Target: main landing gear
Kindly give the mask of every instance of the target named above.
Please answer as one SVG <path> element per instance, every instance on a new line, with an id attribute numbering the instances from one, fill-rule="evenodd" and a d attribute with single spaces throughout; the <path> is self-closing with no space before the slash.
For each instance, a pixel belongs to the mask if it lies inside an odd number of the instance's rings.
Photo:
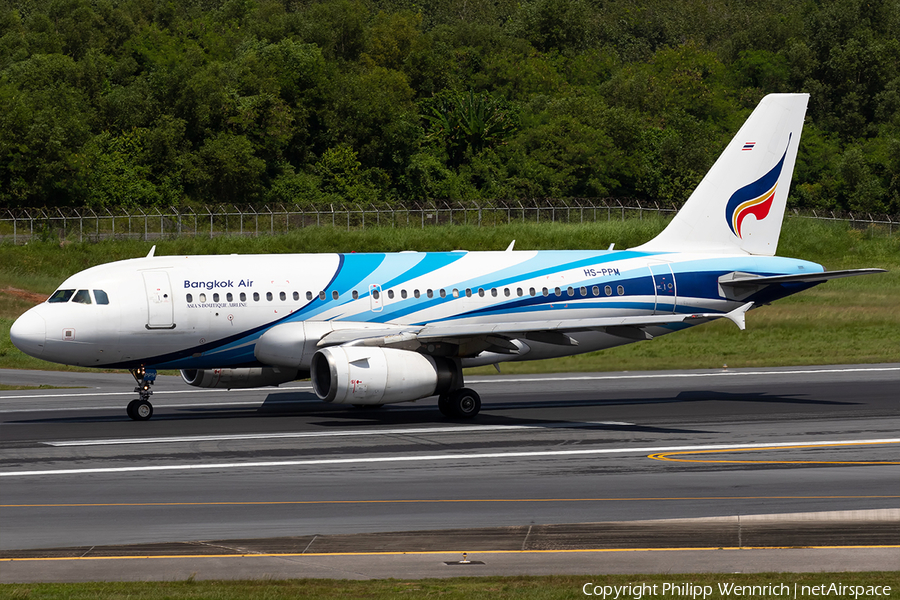
<path id="1" fill-rule="evenodd" d="M 472 389 L 463 387 L 439 396 L 438 406 L 441 413 L 445 416 L 451 418 L 472 418 L 476 416 L 480 410 L 481 406 L 481 400 L 479 394 Z"/>
<path id="2" fill-rule="evenodd" d="M 127 406 L 127 414 L 131 419 L 139 421 L 145 421 L 150 419 L 154 411 L 149 399 L 153 392 L 150 388 L 155 381 L 157 375 L 157 371 L 153 369 L 146 369 L 142 367 L 130 370 L 138 385 L 134 391 L 139 393 L 139 398 L 131 401 Z"/>

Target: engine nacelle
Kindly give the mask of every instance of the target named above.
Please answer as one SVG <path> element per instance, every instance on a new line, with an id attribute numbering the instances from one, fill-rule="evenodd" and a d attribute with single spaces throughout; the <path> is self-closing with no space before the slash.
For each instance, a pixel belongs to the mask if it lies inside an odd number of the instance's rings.
<path id="1" fill-rule="evenodd" d="M 206 388 L 249 388 L 275 386 L 300 378 L 300 372 L 296 369 L 272 368 L 231 368 L 229 369 L 187 369 L 181 370 L 181 376 L 186 383 L 192 386 Z"/>
<path id="2" fill-rule="evenodd" d="M 354 404 L 383 404 L 410 401 L 446 392 L 454 388 L 458 370 L 452 361 L 438 357 L 433 357 L 410 351 L 389 348 L 354 346 L 336 346 L 320 350 L 313 356 L 311 366 L 311 377 L 314 389 L 319 398 L 327 402 Z"/>

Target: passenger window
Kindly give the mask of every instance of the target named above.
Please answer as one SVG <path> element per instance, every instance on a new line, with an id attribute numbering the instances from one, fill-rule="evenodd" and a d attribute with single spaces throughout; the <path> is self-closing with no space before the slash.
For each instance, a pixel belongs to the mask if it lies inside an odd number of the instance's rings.
<path id="1" fill-rule="evenodd" d="M 518 295 L 520 297 L 524 295 L 523 290 L 522 288 L 517 288 L 517 297 Z"/>
<path id="2" fill-rule="evenodd" d="M 599 287 L 597 286 L 593 286 L 592 289 L 592 293 L 594 297 L 599 296 Z"/>
<path id="3" fill-rule="evenodd" d="M 574 288 L 572 287 L 568 287 L 567 290 L 567 294 L 569 297 L 573 297 L 575 295 Z"/>
<path id="4" fill-rule="evenodd" d="M 201 293 L 198 298 L 199 300 L 199 302 L 204 303 L 206 302 L 206 297 L 205 293 Z"/>
<path id="5" fill-rule="evenodd" d="M 233 300 L 233 294 L 229 292 L 229 293 L 226 294 L 226 298 L 227 302 L 232 302 Z"/>
<path id="6" fill-rule="evenodd" d="M 258 292 L 254 292 L 253 295 L 253 299 L 254 301 L 258 301 L 260 300 L 260 296 Z"/>
<path id="7" fill-rule="evenodd" d="M 218 293 L 214 293 L 213 296 L 213 302 L 218 303 L 220 298 Z"/>
<path id="8" fill-rule="evenodd" d="M 281 293 L 280 291 L 279 297 L 281 301 L 285 301 L 286 299 L 286 294 L 283 290 Z"/>
<path id="9" fill-rule="evenodd" d="M 93 290 L 96 303 L 99 305 L 108 305 L 109 301 L 108 296 L 105 291 L 101 290 Z"/>
<path id="10" fill-rule="evenodd" d="M 319 299 L 323 301 L 326 300 L 326 295 L 325 291 L 320 291 L 319 294 Z"/>
<path id="11" fill-rule="evenodd" d="M 428 288 L 426 294 L 428 298 L 433 298 L 433 290 Z"/>
<path id="12" fill-rule="evenodd" d="M 88 290 L 79 290 L 73 295 L 72 302 L 80 303 L 85 304 L 92 304 L 91 299 Z"/>
<path id="13" fill-rule="evenodd" d="M 558 297 L 559 297 L 562 295 L 561 288 L 557 287 L 554 290 L 555 295 Z"/>
<path id="14" fill-rule="evenodd" d="M 458 289 L 454 288 L 452 291 L 452 294 L 454 298 L 458 298 L 460 297 L 460 293 Z"/>
<path id="15" fill-rule="evenodd" d="M 272 293 L 267 291 L 266 296 L 267 301 L 272 301 L 273 299 L 274 298 Z"/>
<path id="16" fill-rule="evenodd" d="M 333 290 L 332 292 L 332 296 L 333 300 L 338 300 L 339 298 L 339 293 L 337 290 Z"/>
<path id="17" fill-rule="evenodd" d="M 359 296 L 359 294 L 357 290 L 353 290 L 352 292 L 352 296 L 353 300 L 357 300 Z"/>
<path id="18" fill-rule="evenodd" d="M 73 289 L 65 290 L 61 289 L 54 292 L 48 300 L 49 303 L 64 303 L 69 301 L 72 296 L 76 291 Z"/>
<path id="19" fill-rule="evenodd" d="M 583 286 L 579 290 L 582 297 L 587 296 L 587 288 Z"/>
<path id="20" fill-rule="evenodd" d="M 416 297 L 416 299 L 420 298 L 420 293 L 418 289 L 415 289 L 413 293 L 415 299 Z"/>
<path id="21" fill-rule="evenodd" d="M 392 290 L 388 290 L 387 294 L 389 299 L 393 299 L 394 297 L 394 291 Z"/>
<path id="22" fill-rule="evenodd" d="M 445 298 L 447 294 L 446 295 L 446 290 L 442 289 L 440 291 L 440 296 L 441 298 Z"/>
<path id="23" fill-rule="evenodd" d="M 300 297 L 299 292 L 295 291 L 294 291 L 292 295 L 293 300 L 295 301 L 299 301 Z"/>
<path id="24" fill-rule="evenodd" d="M 470 288 L 466 288 L 465 293 L 466 297 L 471 298 L 472 296 L 472 291 Z"/>
<path id="25" fill-rule="evenodd" d="M 533 287 L 529 289 L 530 296 L 534 297 L 536 295 L 536 291 Z"/>
<path id="26" fill-rule="evenodd" d="M 187 295 L 186 293 L 186 302 L 188 303 L 192 303 L 193 301 L 193 299 L 192 294 L 188 293 Z"/>
<path id="27" fill-rule="evenodd" d="M 617 294 L 621 296 L 622 295 L 624 295 L 624 288 L 622 285 L 618 285 L 620 286 L 617 286 Z"/>
<path id="28" fill-rule="evenodd" d="M 492 297 L 497 297 L 498 295 L 498 290 L 495 288 L 491 288 L 491 293 Z"/>
<path id="29" fill-rule="evenodd" d="M 371 293 L 373 299 L 378 300 L 380 297 L 380 293 L 378 289 L 373 289 Z"/>
<path id="30" fill-rule="evenodd" d="M 548 288 L 544 287 L 543 289 L 542 287 L 542 295 L 546 297 L 547 296 L 549 295 L 549 291 Z"/>
<path id="31" fill-rule="evenodd" d="M 245 302 L 246 300 L 246 294 L 243 292 L 241 292 L 239 297 L 241 302 Z"/>
<path id="32" fill-rule="evenodd" d="M 306 299 L 309 300 L 307 301 L 312 300 L 313 296 L 311 291 L 307 291 L 306 294 Z"/>
<path id="33" fill-rule="evenodd" d="M 504 288 L 504 295 L 507 297 L 509 297 L 511 293 L 509 288 Z"/>
<path id="34" fill-rule="evenodd" d="M 612 290 L 611 286 L 606 285 L 604 289 L 606 296 L 611 296 L 612 294 Z"/>
<path id="35" fill-rule="evenodd" d="M 404 289 L 402 289 L 400 293 L 402 299 L 406 299 L 407 297 L 407 291 Z"/>

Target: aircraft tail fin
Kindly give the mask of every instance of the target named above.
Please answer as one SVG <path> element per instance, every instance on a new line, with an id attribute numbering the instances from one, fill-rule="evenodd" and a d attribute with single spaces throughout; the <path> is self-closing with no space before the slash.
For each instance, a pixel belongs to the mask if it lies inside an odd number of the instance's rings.
<path id="1" fill-rule="evenodd" d="M 646 251 L 666 251 L 761 255 L 772 256 L 776 251 L 809 95 L 805 94 L 769 94 L 762 100 L 664 231 L 652 240 L 634 249 Z"/>

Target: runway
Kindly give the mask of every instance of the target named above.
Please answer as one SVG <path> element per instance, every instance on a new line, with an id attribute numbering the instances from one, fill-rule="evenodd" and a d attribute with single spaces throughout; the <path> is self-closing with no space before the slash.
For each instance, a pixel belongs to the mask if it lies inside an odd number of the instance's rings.
<path id="1" fill-rule="evenodd" d="M 830 511 L 883 511 L 900 507 L 900 364 L 768 369 L 469 377 L 466 384 L 482 393 L 483 409 L 474 422 L 442 419 L 433 399 L 365 411 L 318 402 L 306 381 L 266 390 L 202 390 L 188 387 L 175 377 L 160 377 L 153 398 L 155 413 L 151 422 L 133 422 L 124 415 L 133 385 L 129 375 L 14 371 L 0 371 L 0 383 L 11 385 L 74 385 L 80 388 L 0 391 L 0 556 L 36 556 L 51 549 L 224 540 L 257 540 L 256 552 L 264 551 L 266 539 L 339 539 L 377 553 L 380 539 L 397 545 L 397 536 L 371 536 L 383 532 L 481 531 L 479 550 L 502 549 L 501 529 L 655 520 Z"/>

